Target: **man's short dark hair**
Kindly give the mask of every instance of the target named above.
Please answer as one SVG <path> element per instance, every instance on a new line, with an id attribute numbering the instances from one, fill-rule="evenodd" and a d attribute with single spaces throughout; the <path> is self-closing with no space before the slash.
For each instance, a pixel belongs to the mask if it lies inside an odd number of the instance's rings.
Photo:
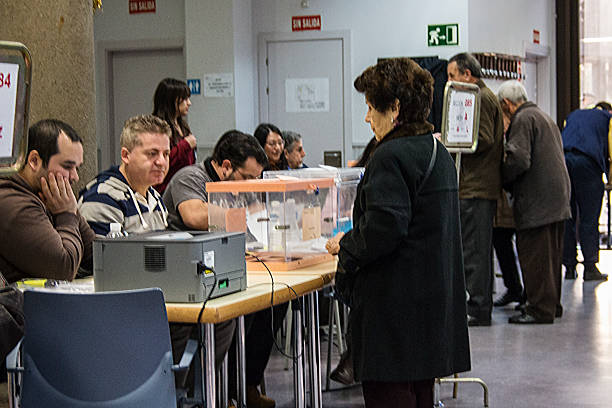
<path id="1" fill-rule="evenodd" d="M 264 147 L 267 141 L 267 136 L 272 132 L 281 135 L 280 129 L 276 126 L 272 124 L 268 123 L 261 123 L 256 129 L 254 133 L 254 137 L 258 140 L 261 146 Z"/>
<path id="2" fill-rule="evenodd" d="M 451 58 L 448 63 L 454 62 L 457 64 L 458 70 L 460 74 L 465 74 L 467 68 L 470 71 L 472 76 L 476 78 L 481 78 L 482 76 L 481 66 L 477 59 L 473 55 L 469 53 L 459 53 Z"/>
<path id="3" fill-rule="evenodd" d="M 44 166 L 46 167 L 51 157 L 59 152 L 58 142 L 58 138 L 61 132 L 65 133 L 72 142 L 76 142 L 83 143 L 82 139 L 72 127 L 65 122 L 55 119 L 45 119 L 36 123 L 29 128 L 28 137 L 28 149 L 26 157 L 31 151 L 36 150 L 41 158 Z"/>
<path id="4" fill-rule="evenodd" d="M 299 141 L 302 140 L 302 136 L 298 133 L 293 131 L 289 131 L 285 130 L 286 131 L 282 131 L 281 137 L 282 136 L 284 142 L 285 150 L 290 153 L 296 148 L 295 144 Z"/>
<path id="5" fill-rule="evenodd" d="M 599 108 L 608 111 L 612 111 L 612 105 L 609 103 L 605 101 L 600 101 L 594 106 L 597 108 Z"/>
<path id="6" fill-rule="evenodd" d="M 253 157 L 262 167 L 266 167 L 268 163 L 267 157 L 262 147 L 259 143 L 257 139 L 250 135 L 236 130 L 231 130 L 224 133 L 215 145 L 212 155 L 212 159 L 219 165 L 225 160 L 229 160 L 234 169 L 243 167 L 244 163 L 249 157 Z"/>

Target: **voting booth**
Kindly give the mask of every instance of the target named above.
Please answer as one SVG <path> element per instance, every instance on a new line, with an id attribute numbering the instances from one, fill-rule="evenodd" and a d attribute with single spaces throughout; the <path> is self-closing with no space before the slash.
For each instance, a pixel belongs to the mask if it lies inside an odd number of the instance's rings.
<path id="1" fill-rule="evenodd" d="M 0 41 L 0 107 L 0 165 L 0 175 L 6 175 L 18 171 L 26 159 L 27 147 L 28 121 L 31 81 L 31 71 L 32 65 L 30 53 L 23 43 Z"/>

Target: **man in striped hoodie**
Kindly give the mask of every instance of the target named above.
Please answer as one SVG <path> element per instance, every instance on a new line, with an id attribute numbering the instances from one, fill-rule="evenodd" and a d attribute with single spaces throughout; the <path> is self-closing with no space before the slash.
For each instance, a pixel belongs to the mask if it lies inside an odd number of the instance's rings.
<path id="1" fill-rule="evenodd" d="M 167 173 L 169 164 L 169 142 L 170 128 L 166 122 L 152 115 L 143 115 L 130 118 L 126 121 L 120 138 L 121 148 L 121 164 L 102 172 L 81 192 L 78 204 L 80 211 L 97 235 L 104 236 L 110 231 L 110 223 L 121 223 L 122 230 L 130 234 L 167 229 L 167 211 L 159 194 L 152 186 L 160 183 Z"/>

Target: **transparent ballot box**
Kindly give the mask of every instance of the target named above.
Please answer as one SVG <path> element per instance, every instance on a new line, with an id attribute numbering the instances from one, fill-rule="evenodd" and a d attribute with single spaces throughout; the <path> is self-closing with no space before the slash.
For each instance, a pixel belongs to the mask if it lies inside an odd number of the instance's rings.
<path id="1" fill-rule="evenodd" d="M 263 179 L 290 179 L 295 178 L 299 179 L 312 178 L 333 178 L 334 184 L 330 192 L 332 196 L 333 235 L 339 232 L 346 232 L 353 228 L 352 211 L 357 191 L 357 187 L 366 168 L 360 167 L 337 168 L 329 166 L 314 168 L 306 168 L 293 170 L 267 171 L 263 173 Z"/>
<path id="2" fill-rule="evenodd" d="M 283 270 L 296 268 L 332 259 L 325 249 L 325 244 L 334 232 L 333 202 L 334 198 L 330 193 L 335 181 L 331 178 L 320 178 L 316 179 L 223 181 L 205 183 L 209 201 L 208 211 L 209 223 L 209 231 L 246 232 L 246 249 L 253 257 L 247 257 L 247 261 L 253 261 L 249 269 L 261 269 L 255 263 L 259 264 L 258 258 L 269 266 Z"/>

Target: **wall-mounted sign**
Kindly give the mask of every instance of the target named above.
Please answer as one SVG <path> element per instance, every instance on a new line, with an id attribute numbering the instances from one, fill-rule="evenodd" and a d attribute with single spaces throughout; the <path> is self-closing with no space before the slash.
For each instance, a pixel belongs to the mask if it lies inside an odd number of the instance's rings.
<path id="1" fill-rule="evenodd" d="M 219 73 L 217 74 L 210 74 L 204 75 L 204 97 L 234 97 L 234 92 L 233 73 Z"/>
<path id="2" fill-rule="evenodd" d="M 129 14 L 148 13 L 156 13 L 156 0 L 129 0 Z"/>
<path id="3" fill-rule="evenodd" d="M 329 78 L 290 78 L 285 80 L 286 112 L 294 113 L 303 112 L 325 112 L 329 111 Z"/>
<path id="4" fill-rule="evenodd" d="M 533 31 L 533 43 L 536 44 L 540 44 L 540 31 L 535 29 Z"/>
<path id="5" fill-rule="evenodd" d="M 201 93 L 201 83 L 200 79 L 187 79 L 187 84 L 190 90 L 191 95 L 200 95 Z"/>
<path id="6" fill-rule="evenodd" d="M 458 45 L 459 43 L 458 32 L 459 34 L 458 24 L 444 24 L 442 25 L 428 25 L 427 32 L 427 42 L 428 46 L 437 46 Z"/>
<path id="7" fill-rule="evenodd" d="M 292 16 L 292 31 L 321 30 L 321 15 L 312 15 L 308 16 Z"/>

